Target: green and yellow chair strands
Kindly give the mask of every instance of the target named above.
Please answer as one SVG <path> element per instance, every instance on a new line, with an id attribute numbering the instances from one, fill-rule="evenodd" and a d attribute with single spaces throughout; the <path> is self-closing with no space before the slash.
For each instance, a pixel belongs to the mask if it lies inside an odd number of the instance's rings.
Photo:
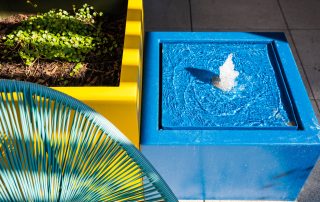
<path id="1" fill-rule="evenodd" d="M 0 201 L 170 201 L 178 201 L 167 185 L 152 166 L 123 134 L 105 118 L 86 105 L 71 97 L 46 87 L 26 82 L 6 80 L 0 80 L 0 151 L 1 155 L 0 164 Z"/>

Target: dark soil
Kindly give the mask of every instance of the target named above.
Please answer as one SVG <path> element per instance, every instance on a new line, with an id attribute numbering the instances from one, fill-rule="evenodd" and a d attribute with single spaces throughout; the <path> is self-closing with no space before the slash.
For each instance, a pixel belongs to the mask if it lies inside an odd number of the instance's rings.
<path id="1" fill-rule="evenodd" d="M 70 76 L 71 72 L 77 63 L 73 63 L 57 60 L 53 61 L 42 59 L 37 60 L 33 65 L 27 66 L 24 64 L 19 56 L 15 56 L 10 60 L 0 60 L 0 78 L 5 79 L 12 79 L 32 82 L 48 86 L 118 86 L 119 84 L 122 56 L 124 39 L 125 25 L 125 16 L 115 18 L 108 16 L 103 18 L 103 32 L 113 36 L 117 42 L 118 47 L 112 55 L 106 55 L 98 56 L 93 52 L 88 55 L 85 62 L 82 62 L 83 65 L 76 75 Z M 0 38 L 9 33 L 22 22 L 21 21 L 26 19 L 32 15 L 18 14 L 20 15 L 15 15 L 2 19 L 0 17 Z M 3 53 L 1 51 L 5 45 L 0 42 L 0 59 Z"/>

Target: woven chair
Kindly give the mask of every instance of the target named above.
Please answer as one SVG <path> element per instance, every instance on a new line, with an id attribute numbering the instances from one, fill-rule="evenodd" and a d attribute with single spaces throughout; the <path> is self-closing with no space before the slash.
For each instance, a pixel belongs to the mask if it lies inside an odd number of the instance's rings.
<path id="1" fill-rule="evenodd" d="M 171 190 L 151 165 L 124 135 L 106 119 L 89 107 L 77 100 L 64 94 L 43 86 L 26 82 L 6 80 L 0 80 L 0 150 L 1 154 L 0 165 L 0 201 L 170 201 L 177 201 Z"/>

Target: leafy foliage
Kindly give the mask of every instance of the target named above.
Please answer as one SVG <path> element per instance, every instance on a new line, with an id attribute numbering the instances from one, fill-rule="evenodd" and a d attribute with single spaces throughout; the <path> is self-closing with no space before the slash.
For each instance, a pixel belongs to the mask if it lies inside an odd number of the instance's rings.
<path id="1" fill-rule="evenodd" d="M 71 70 L 70 75 L 71 77 L 77 75 L 78 74 L 80 70 L 83 66 L 81 63 L 77 63 L 79 64 L 76 64 L 72 71 Z"/>
<path id="2" fill-rule="evenodd" d="M 27 0 L 26 3 L 34 7 L 34 8 L 38 7 L 38 5 L 29 0 Z"/>
<path id="3" fill-rule="evenodd" d="M 102 24 L 99 20 L 103 14 L 95 11 L 93 7 L 85 4 L 79 9 L 73 8 L 73 13 L 70 13 L 64 10 L 50 10 L 49 12 L 30 17 L 24 21 L 17 28 L 7 35 L 3 37 L 2 41 L 6 47 L 5 53 L 11 53 L 17 52 L 20 57 L 26 65 L 30 66 L 38 59 L 59 60 L 71 62 L 84 62 L 89 53 L 93 53 L 96 55 L 107 54 L 107 53 L 111 54 L 118 45 L 112 37 L 102 32 Z M 10 60 L 9 55 L 11 54 L 7 54 L 5 57 Z"/>

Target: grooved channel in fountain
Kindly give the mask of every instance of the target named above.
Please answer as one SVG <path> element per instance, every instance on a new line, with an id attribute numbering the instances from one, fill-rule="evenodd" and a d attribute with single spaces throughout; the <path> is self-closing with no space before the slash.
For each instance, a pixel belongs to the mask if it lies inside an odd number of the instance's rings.
<path id="1" fill-rule="evenodd" d="M 173 42 L 162 43 L 162 102 L 161 127 L 165 129 L 172 129 L 183 128 L 187 129 L 210 128 L 233 128 L 233 127 L 270 129 L 274 128 L 297 129 L 296 123 L 290 102 L 290 98 L 287 95 L 284 82 L 283 82 L 278 64 L 273 54 L 270 54 L 270 44 L 266 43 L 244 42 L 217 42 L 213 43 Z M 229 54 L 233 54 L 233 61 L 235 65 L 235 70 L 240 73 L 236 80 L 237 85 L 231 91 L 223 91 L 212 84 L 212 78 L 219 76 L 219 67 L 223 65 Z"/>

